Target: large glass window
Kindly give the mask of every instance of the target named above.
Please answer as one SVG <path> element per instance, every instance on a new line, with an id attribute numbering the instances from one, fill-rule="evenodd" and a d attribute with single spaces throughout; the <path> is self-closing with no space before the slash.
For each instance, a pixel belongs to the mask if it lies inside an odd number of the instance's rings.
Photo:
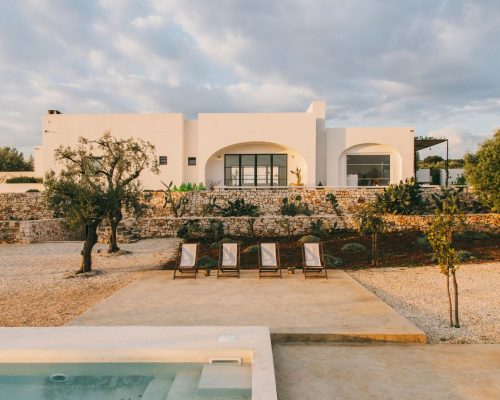
<path id="1" fill-rule="evenodd" d="M 225 186 L 287 186 L 287 154 L 225 154 Z"/>
<path id="2" fill-rule="evenodd" d="M 382 186 L 389 185 L 390 181 L 390 155 L 347 155 L 347 186 Z"/>

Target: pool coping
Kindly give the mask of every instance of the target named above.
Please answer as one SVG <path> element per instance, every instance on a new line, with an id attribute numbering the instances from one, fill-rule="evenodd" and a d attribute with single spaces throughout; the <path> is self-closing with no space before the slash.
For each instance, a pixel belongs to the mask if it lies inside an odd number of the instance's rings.
<path id="1" fill-rule="evenodd" d="M 252 363 L 252 399 L 267 400 L 277 400 L 276 384 L 274 372 L 274 365 L 269 328 L 261 326 L 64 326 L 66 327 L 6 328 L 0 327 L 0 363 L 51 363 L 74 362 L 188 362 L 207 363 L 210 358 L 225 357 L 229 358 L 242 357 L 244 362 Z"/>

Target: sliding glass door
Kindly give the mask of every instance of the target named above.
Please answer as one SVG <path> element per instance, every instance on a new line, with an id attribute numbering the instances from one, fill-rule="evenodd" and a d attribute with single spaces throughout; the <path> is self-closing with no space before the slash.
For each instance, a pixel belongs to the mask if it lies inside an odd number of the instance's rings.
<path id="1" fill-rule="evenodd" d="M 347 155 L 347 178 L 348 186 L 385 186 L 390 184 L 390 155 Z"/>
<path id="2" fill-rule="evenodd" d="M 287 154 L 225 154 L 225 169 L 224 178 L 226 186 L 287 186 Z"/>

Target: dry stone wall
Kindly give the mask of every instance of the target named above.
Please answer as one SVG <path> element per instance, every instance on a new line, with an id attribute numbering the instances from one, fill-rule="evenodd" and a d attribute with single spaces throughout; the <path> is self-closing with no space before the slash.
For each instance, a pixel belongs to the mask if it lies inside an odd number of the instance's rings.
<path id="1" fill-rule="evenodd" d="M 41 193 L 0 193 L 0 221 L 15 220 L 28 220 L 51 219 L 54 215 L 48 208 L 43 200 Z"/>
<path id="2" fill-rule="evenodd" d="M 247 217 L 224 217 L 202 218 L 185 217 L 179 218 L 143 218 L 130 225 L 130 229 L 138 238 L 169 237 L 175 237 L 179 227 L 189 220 L 197 220 L 202 230 L 210 226 L 210 221 L 222 221 L 225 235 L 240 237 L 247 237 L 252 235 L 265 237 L 299 235 L 311 234 L 311 222 L 322 220 L 325 227 L 329 228 L 336 225 L 340 229 L 357 229 L 353 216 L 319 215 L 306 216 L 286 217 L 268 216 L 251 218 Z M 419 231 L 425 231 L 432 219 L 433 215 L 419 216 L 390 215 L 385 217 L 391 224 L 391 230 L 398 231 L 410 230 Z M 465 229 L 496 233 L 500 232 L 500 214 L 470 214 L 465 216 Z"/>
<path id="3" fill-rule="evenodd" d="M 23 244 L 50 241 L 60 241 L 83 240 L 84 236 L 83 230 L 73 231 L 67 229 L 62 219 L 41 219 L 43 220 L 20 221 L 0 221 L 0 243 L 21 243 Z"/>

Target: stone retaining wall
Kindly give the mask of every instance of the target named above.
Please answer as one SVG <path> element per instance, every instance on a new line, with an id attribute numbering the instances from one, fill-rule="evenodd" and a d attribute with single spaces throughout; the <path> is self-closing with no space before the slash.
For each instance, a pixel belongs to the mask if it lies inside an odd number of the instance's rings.
<path id="1" fill-rule="evenodd" d="M 13 220 L 32 220 L 49 219 L 53 217 L 53 213 L 48 208 L 43 200 L 41 193 L 0 193 L 0 221 Z"/>
<path id="2" fill-rule="evenodd" d="M 350 188 L 328 189 L 304 189 L 274 190 L 264 189 L 224 190 L 208 191 L 176 192 L 172 195 L 176 200 L 185 195 L 188 200 L 184 217 L 199 217 L 203 215 L 203 209 L 209 199 L 215 197 L 218 205 L 225 207 L 229 200 L 234 201 L 239 198 L 259 206 L 262 216 L 280 215 L 280 209 L 283 198 L 287 197 L 291 198 L 300 195 L 303 201 L 307 203 L 313 214 L 331 214 L 333 210 L 331 205 L 326 198 L 327 193 L 332 193 L 336 196 L 341 211 L 345 214 L 350 212 L 351 208 L 360 202 L 374 200 L 376 192 L 381 192 L 383 188 Z M 52 212 L 45 206 L 41 193 L 0 193 L 0 220 L 7 220 L 14 219 L 18 220 L 41 219 L 52 218 Z M 173 215 L 170 205 L 164 206 L 164 197 L 163 192 L 146 192 L 145 195 L 148 199 L 150 207 L 147 211 L 145 217 L 150 218 L 172 217 Z M 423 189 L 424 196 L 428 196 L 439 189 L 433 187 Z"/>
<path id="3" fill-rule="evenodd" d="M 66 228 L 62 219 L 40 219 L 42 220 L 22 221 L 0 221 L 0 243 L 20 243 L 24 244 L 48 241 L 56 241 L 83 240 L 84 234 L 83 230 L 79 231 L 71 231 Z"/>
<path id="4" fill-rule="evenodd" d="M 207 228 L 211 221 L 222 221 L 226 235 L 243 237 L 252 235 L 266 237 L 310 234 L 311 230 L 311 223 L 321 219 L 325 227 L 332 227 L 337 222 L 337 229 L 357 229 L 353 216 L 339 217 L 335 215 L 313 215 L 309 216 L 283 217 L 269 216 L 251 218 L 247 217 L 181 218 L 145 218 L 135 222 L 129 226 L 132 232 L 139 238 L 168 237 L 174 237 L 179 227 L 187 221 L 192 220 L 198 221 L 202 229 Z M 495 233 L 500 233 L 500 214 L 467 214 L 465 218 L 465 229 Z M 391 229 L 395 231 L 413 230 L 418 231 L 425 231 L 433 217 L 429 215 L 423 216 L 411 216 L 387 215 L 387 219 L 391 224 Z M 250 221 L 254 221 L 252 226 Z"/>

